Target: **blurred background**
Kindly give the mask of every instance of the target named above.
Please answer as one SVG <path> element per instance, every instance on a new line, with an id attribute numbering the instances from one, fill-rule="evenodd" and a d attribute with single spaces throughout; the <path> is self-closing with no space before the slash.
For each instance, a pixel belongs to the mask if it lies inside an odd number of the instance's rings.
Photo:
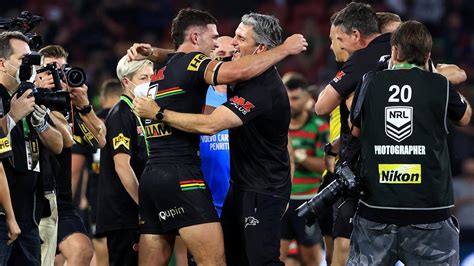
<path id="1" fill-rule="evenodd" d="M 271 14 L 279 18 L 286 36 L 296 32 L 304 34 L 309 43 L 309 50 L 301 55 L 289 58 L 277 65 L 281 75 L 291 70 L 300 72 L 313 84 L 314 96 L 332 79 L 337 70 L 333 55 L 329 48 L 329 18 L 335 12 L 343 8 L 348 1 L 326 0 L 246 0 L 230 1 L 206 0 L 23 0 L 5 1 L 1 3 L 0 17 L 5 18 L 17 17 L 23 9 L 44 17 L 44 21 L 32 31 L 42 36 L 45 45 L 56 44 L 64 46 L 69 53 L 69 64 L 85 68 L 91 99 L 95 99 L 99 93 L 100 85 L 106 79 L 115 77 L 115 70 L 118 60 L 134 42 L 146 42 L 159 47 L 172 48 L 170 33 L 171 20 L 182 7 L 191 7 L 210 11 L 219 21 L 218 29 L 220 34 L 232 36 L 243 14 L 253 11 L 261 13 Z M 422 22 L 428 26 L 434 38 L 432 57 L 435 63 L 455 63 L 466 71 L 469 80 L 457 88 L 474 104 L 474 21 L 471 16 L 474 12 L 474 0 L 381 0 L 379 1 L 362 1 L 372 5 L 376 11 L 387 11 L 399 14 L 403 20 L 413 19 Z M 462 227 L 461 240 L 461 250 L 463 258 L 472 253 L 474 259 L 474 125 L 472 121 L 470 126 L 461 129 L 451 126 L 449 140 L 457 206 L 455 212 L 459 219 Z"/>

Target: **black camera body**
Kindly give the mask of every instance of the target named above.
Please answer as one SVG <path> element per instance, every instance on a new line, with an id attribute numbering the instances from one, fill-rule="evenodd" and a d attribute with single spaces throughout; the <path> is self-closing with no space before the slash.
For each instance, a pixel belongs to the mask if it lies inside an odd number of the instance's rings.
<path id="1" fill-rule="evenodd" d="M 28 11 L 22 11 L 19 17 L 13 18 L 8 18 L 6 19 L 0 18 L 0 29 L 12 31 L 19 31 L 25 34 L 28 39 L 28 43 L 31 49 L 36 50 L 42 47 L 43 42 L 41 37 L 35 33 L 30 32 L 31 30 L 43 21 L 43 17 L 35 15 Z"/>
<path id="2" fill-rule="evenodd" d="M 57 78 L 57 85 L 55 79 L 55 87 L 54 92 L 44 88 L 36 88 L 33 83 L 27 81 L 31 76 L 34 70 L 33 65 L 42 65 L 43 57 L 39 53 L 33 52 L 29 54 L 24 56 L 22 60 L 22 64 L 20 66 L 20 72 L 19 76 L 21 82 L 16 92 L 17 98 L 21 96 L 27 89 L 32 89 L 32 93 L 31 96 L 35 97 L 35 103 L 39 105 L 43 105 L 47 107 L 52 110 L 62 111 L 70 109 L 70 97 L 69 92 L 65 91 L 61 91 L 59 80 Z M 54 74 L 53 77 L 54 80 Z"/>
<path id="3" fill-rule="evenodd" d="M 359 179 L 352 171 L 349 167 L 347 162 L 343 162 L 336 170 L 336 179 L 312 198 L 297 208 L 299 218 L 300 217 L 307 216 L 307 224 L 310 225 L 314 223 L 319 213 L 321 213 L 326 208 L 332 208 L 332 205 L 338 201 L 342 196 L 346 195 L 354 197 L 358 197 L 363 194 L 363 191 L 360 184 Z"/>

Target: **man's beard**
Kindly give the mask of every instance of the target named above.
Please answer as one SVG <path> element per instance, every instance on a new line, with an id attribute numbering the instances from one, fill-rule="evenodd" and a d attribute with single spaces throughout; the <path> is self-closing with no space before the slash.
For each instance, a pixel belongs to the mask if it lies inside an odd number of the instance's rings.
<path id="1" fill-rule="evenodd" d="M 303 112 L 303 110 L 300 110 L 294 111 L 292 109 L 291 114 L 291 118 L 296 118 L 300 116 L 301 116 L 301 115 Z"/>

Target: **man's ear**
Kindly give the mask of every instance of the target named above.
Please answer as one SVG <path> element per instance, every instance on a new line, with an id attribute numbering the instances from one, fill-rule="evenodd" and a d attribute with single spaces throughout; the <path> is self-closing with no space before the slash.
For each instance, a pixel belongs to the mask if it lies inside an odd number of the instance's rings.
<path id="1" fill-rule="evenodd" d="M 361 37 L 361 32 L 360 34 L 359 30 L 355 29 L 353 30 L 351 35 L 354 41 L 358 43 L 360 41 Z"/>
<path id="2" fill-rule="evenodd" d="M 269 50 L 268 46 L 264 44 L 260 44 L 258 48 L 256 53 L 259 54 L 257 53 L 263 52 Z"/>
<path id="3" fill-rule="evenodd" d="M 190 40 L 193 45 L 198 45 L 199 41 L 199 33 L 195 31 L 192 31 L 190 34 Z"/>

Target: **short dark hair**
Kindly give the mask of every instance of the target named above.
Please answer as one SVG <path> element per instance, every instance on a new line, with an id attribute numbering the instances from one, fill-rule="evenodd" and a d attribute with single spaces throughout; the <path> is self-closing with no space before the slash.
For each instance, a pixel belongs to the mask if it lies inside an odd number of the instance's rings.
<path id="1" fill-rule="evenodd" d="M 307 91 L 308 85 L 308 84 L 305 78 L 300 73 L 294 72 L 289 72 L 284 75 L 282 79 L 285 86 L 288 90 L 292 91 L 298 89 L 302 89 L 303 91 Z"/>
<path id="2" fill-rule="evenodd" d="M 428 58 L 433 44 L 431 35 L 426 26 L 421 23 L 417 21 L 406 21 L 399 26 L 392 34 L 391 39 L 391 46 L 396 46 L 399 52 L 399 56 L 398 60 L 412 64 L 423 66 Z"/>
<path id="3" fill-rule="evenodd" d="M 351 33 L 354 29 L 358 30 L 361 34 L 365 36 L 369 36 L 373 34 L 379 33 L 379 23 L 376 14 L 373 10 L 370 5 L 362 3 L 350 2 L 345 8 L 338 12 L 333 22 L 333 26 L 341 26 L 341 30 L 347 34 Z"/>
<path id="4" fill-rule="evenodd" d="M 13 53 L 13 48 L 10 43 L 10 40 L 15 39 L 17 39 L 23 41 L 27 43 L 29 42 L 29 39 L 22 33 L 18 31 L 5 31 L 0 34 L 0 58 L 2 58 L 9 59 L 10 57 L 14 52 Z"/>
<path id="5" fill-rule="evenodd" d="M 186 31 L 189 27 L 194 26 L 206 27 L 209 24 L 213 24 L 217 25 L 217 21 L 209 12 L 188 8 L 184 9 L 181 9 L 177 15 L 172 22 L 171 32 L 173 41 L 176 49 L 184 42 L 184 40 Z"/>
<path id="6" fill-rule="evenodd" d="M 102 84 L 101 91 L 100 93 L 102 97 L 107 98 L 111 97 L 112 96 L 118 96 L 118 97 L 124 93 L 124 88 L 122 87 L 120 82 L 116 79 L 107 79 L 109 80 L 105 80 Z"/>
<path id="7" fill-rule="evenodd" d="M 59 45 L 48 45 L 39 50 L 39 53 L 45 57 L 54 58 L 64 58 L 67 60 L 68 55 L 69 55 L 63 47 Z"/>

